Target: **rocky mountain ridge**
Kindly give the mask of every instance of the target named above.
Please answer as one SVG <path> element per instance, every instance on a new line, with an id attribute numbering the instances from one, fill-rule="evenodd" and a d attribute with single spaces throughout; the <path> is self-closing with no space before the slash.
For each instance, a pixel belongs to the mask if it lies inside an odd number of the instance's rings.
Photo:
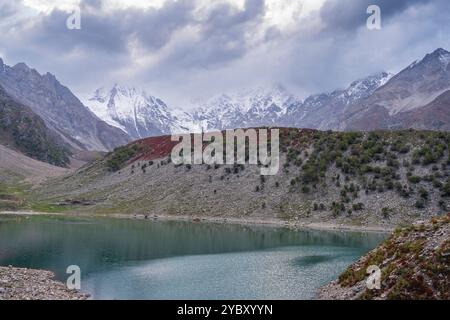
<path id="1" fill-rule="evenodd" d="M 58 166 L 66 167 L 69 163 L 70 151 L 66 147 L 62 139 L 54 132 L 48 129 L 44 121 L 29 108 L 17 102 L 7 94 L 0 84 L 0 143 L 20 152 L 32 158 Z"/>
<path id="2" fill-rule="evenodd" d="M 131 138 L 122 131 L 109 125 L 101 120 L 82 104 L 80 100 L 66 87 L 59 82 L 54 75 L 47 73 L 42 75 L 34 69 L 30 68 L 24 63 L 19 63 L 11 67 L 6 65 L 0 58 L 0 84 L 9 96 L 18 102 L 28 107 L 36 114 L 43 119 L 47 127 L 63 139 L 68 147 L 78 150 L 97 150 L 106 151 L 129 142 Z"/>
<path id="3" fill-rule="evenodd" d="M 182 132 L 196 132 L 272 125 L 279 126 L 347 131 L 357 130 L 400 129 L 408 128 L 438 130 L 448 130 L 450 123 L 447 119 L 446 112 L 442 107 L 438 115 L 430 114 L 426 122 L 413 122 L 429 105 L 442 103 L 446 91 L 450 90 L 450 71 L 449 67 L 450 53 L 440 48 L 411 64 L 397 74 L 382 72 L 354 81 L 346 88 L 327 93 L 314 94 L 304 99 L 295 96 L 281 85 L 218 95 L 205 101 L 196 101 L 190 111 L 180 111 L 184 108 L 169 107 L 160 99 L 147 94 L 145 90 L 115 85 L 111 90 L 97 90 L 85 103 L 95 114 L 109 123 L 123 130 L 135 138 Z"/>

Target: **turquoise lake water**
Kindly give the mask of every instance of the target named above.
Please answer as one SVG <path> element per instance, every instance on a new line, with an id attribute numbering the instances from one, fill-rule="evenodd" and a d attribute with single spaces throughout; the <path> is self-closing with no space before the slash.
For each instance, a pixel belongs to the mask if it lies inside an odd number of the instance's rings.
<path id="1" fill-rule="evenodd" d="M 55 272 L 59 280 L 65 281 L 69 275 L 64 272 L 69 265 L 78 265 L 81 269 L 81 290 L 91 294 L 94 299 L 310 299 L 314 297 L 319 287 L 334 279 L 349 265 L 386 238 L 387 234 L 352 232 L 300 230 L 259 226 L 248 226 L 225 224 L 97 218 L 37 216 L 0 216 L 0 265 L 10 265 L 51 270 Z"/>

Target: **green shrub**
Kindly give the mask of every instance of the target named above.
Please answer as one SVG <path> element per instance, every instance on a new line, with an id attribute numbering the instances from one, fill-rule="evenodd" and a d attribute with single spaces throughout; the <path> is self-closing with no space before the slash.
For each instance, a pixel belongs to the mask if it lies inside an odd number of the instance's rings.
<path id="1" fill-rule="evenodd" d="M 109 170 L 114 172 L 117 171 L 122 168 L 125 163 L 133 157 L 140 151 L 141 147 L 137 145 L 133 145 L 131 146 L 124 146 L 116 148 L 108 157 L 106 161 L 106 165 Z"/>
<path id="2" fill-rule="evenodd" d="M 418 199 L 415 204 L 415 207 L 419 209 L 423 209 L 425 207 L 425 203 L 422 199 Z"/>
<path id="3" fill-rule="evenodd" d="M 442 196 L 445 197 L 449 197 L 450 195 L 450 179 L 443 185 L 442 190 Z"/>
<path id="4" fill-rule="evenodd" d="M 384 219 L 388 219 L 390 216 L 391 211 L 392 211 L 391 209 L 387 207 L 383 207 L 382 210 L 382 214 Z"/>
<path id="5" fill-rule="evenodd" d="M 421 198 L 425 200 L 428 199 L 428 191 L 423 188 L 420 188 L 419 190 L 419 194 Z"/>
<path id="6" fill-rule="evenodd" d="M 360 211 L 364 209 L 364 204 L 362 203 L 356 203 L 352 205 L 353 210 L 356 211 Z"/>
<path id="7" fill-rule="evenodd" d="M 422 180 L 420 176 L 411 176 L 408 178 L 409 182 L 416 184 L 420 182 Z"/>
<path id="8" fill-rule="evenodd" d="M 302 193 L 305 193 L 306 194 L 310 192 L 310 188 L 307 186 L 303 186 L 302 189 Z"/>

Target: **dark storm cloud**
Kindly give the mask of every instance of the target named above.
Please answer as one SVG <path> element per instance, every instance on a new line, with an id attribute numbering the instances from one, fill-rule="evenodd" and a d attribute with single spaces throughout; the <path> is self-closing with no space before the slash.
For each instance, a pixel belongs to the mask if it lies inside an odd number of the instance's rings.
<path id="1" fill-rule="evenodd" d="M 161 8 L 138 9 L 134 8 L 106 10 L 102 0 L 84 0 L 81 5 L 81 30 L 68 30 L 65 26 L 69 13 L 58 10 L 36 16 L 26 23 L 13 17 L 24 8 L 21 2 L 0 1 L 0 15 L 13 24 L 6 27 L 0 22 L 0 52 L 8 63 L 23 61 L 43 72 L 50 71 L 71 88 L 85 92 L 116 81 L 140 85 L 163 92 L 163 98 L 168 100 L 175 94 L 184 95 L 188 99 L 194 96 L 216 93 L 273 82 L 280 82 L 301 93 L 322 92 L 345 86 L 354 79 L 379 71 L 396 71 L 438 47 L 450 48 L 449 0 L 328 0 L 323 7 L 287 31 L 278 25 L 268 25 L 264 19 L 266 4 L 261 0 L 247 0 L 242 8 L 223 2 L 213 1 L 206 7 L 202 7 L 194 0 L 167 1 Z M 367 7 L 372 4 L 381 6 L 382 30 L 370 31 L 366 29 Z M 320 19 L 317 29 L 307 23 Z"/>
<path id="2" fill-rule="evenodd" d="M 322 8 L 321 13 L 321 17 L 329 30 L 338 30 L 342 29 L 349 30 L 353 30 L 358 27 L 365 24 L 367 18 L 366 11 L 370 5 L 377 5 L 380 7 L 383 20 L 387 20 L 397 14 L 401 13 L 409 7 L 419 4 L 423 4 L 431 2 L 433 0 L 357 0 L 328 0 Z"/>
<path id="3" fill-rule="evenodd" d="M 284 75 L 291 83 L 314 92 L 320 92 L 348 85 L 352 80 L 382 71 L 398 72 L 414 60 L 422 58 L 424 54 L 432 51 L 441 46 L 448 47 L 450 43 L 450 39 L 446 36 L 450 31 L 449 1 L 443 0 L 390 1 L 386 0 L 328 0 L 320 11 L 320 18 L 325 28 L 310 38 L 306 38 L 301 35 L 294 42 L 292 52 L 297 52 L 302 55 L 296 56 L 292 55 L 291 65 L 298 66 L 292 73 L 288 69 Z M 366 28 L 367 7 L 373 4 L 379 5 L 381 10 L 382 29 L 371 31 Z"/>
<path id="4" fill-rule="evenodd" d="M 193 18 L 192 13 L 195 8 L 193 1 L 183 0 L 184 1 L 168 2 L 160 9 L 154 9 L 147 12 L 145 11 L 141 13 L 135 11 L 125 10 L 127 18 L 123 23 L 125 31 L 128 35 L 136 36 L 145 47 L 154 50 L 159 49 L 165 45 L 170 40 L 173 33 L 177 30 L 190 24 Z"/>
<path id="5" fill-rule="evenodd" d="M 245 55 L 247 51 L 251 49 L 251 45 L 248 41 L 248 36 L 249 32 L 255 31 L 262 22 L 262 18 L 264 13 L 264 1 L 256 0 L 247 0 L 245 4 L 244 10 L 240 10 L 231 5 L 222 3 L 216 6 L 208 13 L 206 17 L 194 23 L 199 29 L 199 33 L 194 41 L 186 42 L 175 51 L 165 57 L 164 61 L 173 61 L 178 65 L 187 68 L 207 68 L 217 66 L 234 60 Z"/>
<path id="6" fill-rule="evenodd" d="M 46 16 L 34 26 L 27 35 L 28 40 L 34 43 L 41 43 L 59 50 L 68 50 L 81 47 L 92 50 L 101 50 L 110 54 L 123 53 L 132 39 L 138 39 L 146 48 L 158 49 L 165 45 L 170 39 L 173 32 L 189 23 L 191 19 L 191 13 L 194 8 L 192 1 L 185 0 L 179 1 L 169 1 L 160 9 L 149 8 L 145 10 L 133 8 L 122 10 L 116 10 L 106 13 L 101 10 L 101 2 L 93 0 L 81 3 L 81 29 L 69 31 L 64 27 L 69 13 L 58 10 L 53 10 L 50 15 Z"/>
<path id="7" fill-rule="evenodd" d="M 131 42 L 137 41 L 139 45 L 151 52 L 158 51 L 169 43 L 174 33 L 183 28 L 190 27 L 196 27 L 197 35 L 182 45 L 177 46 L 178 52 L 169 52 L 163 60 L 188 67 L 205 67 L 233 60 L 245 54 L 248 47 L 246 35 L 251 28 L 256 28 L 264 13 L 264 1 L 258 0 L 246 0 L 244 10 L 240 10 L 230 4 L 222 3 L 212 6 L 205 16 L 197 19 L 192 12 L 197 9 L 194 1 L 188 0 L 168 1 L 159 9 L 151 8 L 145 9 L 130 8 L 105 12 L 102 8 L 102 2 L 97 0 L 90 0 L 81 2 L 81 30 L 68 30 L 65 26 L 69 13 L 55 9 L 48 15 L 43 17 L 31 27 L 22 29 L 20 36 L 23 50 L 27 50 L 24 44 L 33 48 L 42 47 L 43 52 L 61 52 L 66 53 L 76 50 L 85 50 L 94 55 L 102 52 L 109 55 L 108 60 L 115 55 L 121 56 L 130 50 L 129 46 Z"/>

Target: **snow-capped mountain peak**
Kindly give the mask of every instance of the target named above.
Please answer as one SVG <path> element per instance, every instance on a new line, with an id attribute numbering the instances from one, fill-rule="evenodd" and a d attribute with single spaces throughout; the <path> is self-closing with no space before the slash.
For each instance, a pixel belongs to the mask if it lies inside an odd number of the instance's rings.
<path id="1" fill-rule="evenodd" d="M 351 83 L 349 87 L 345 90 L 346 94 L 350 97 L 358 99 L 365 95 L 371 94 L 374 91 L 388 82 L 393 76 L 393 74 L 385 72 L 382 72 L 377 74 L 371 75 L 365 78 L 357 80 Z"/>
<path id="2" fill-rule="evenodd" d="M 153 135 L 163 134 L 171 131 L 176 121 L 168 109 L 166 104 L 160 99 L 150 95 L 143 89 L 115 84 L 112 88 L 108 89 L 104 88 L 97 89 L 92 96 L 85 101 L 85 105 L 99 117 L 109 124 L 120 128 L 135 139 L 137 139 Z"/>
<path id="3" fill-rule="evenodd" d="M 444 49 L 440 48 L 439 48 L 432 52 L 433 53 L 426 54 L 424 58 L 420 60 L 415 61 L 407 67 L 404 71 L 410 69 L 412 69 L 416 67 L 421 65 L 434 64 L 438 65 L 438 68 L 442 69 L 442 71 L 446 71 L 447 68 L 450 63 L 450 52 Z"/>
<path id="4" fill-rule="evenodd" d="M 93 112 L 108 123 L 122 129 L 135 139 L 148 136 L 184 132 L 194 132 L 263 126 L 288 126 L 327 129 L 331 128 L 342 130 L 346 128 L 348 119 L 357 111 L 375 106 L 379 109 L 384 108 L 391 116 L 426 105 L 445 91 L 450 89 L 450 53 L 443 49 L 437 49 L 395 75 L 385 72 L 378 73 L 355 81 L 345 88 L 326 93 L 311 95 L 303 100 L 290 93 L 286 88 L 278 84 L 266 87 L 259 87 L 221 94 L 206 100 L 191 103 L 188 111 L 178 108 L 169 108 L 161 99 L 148 94 L 146 90 L 116 84 L 111 88 L 101 88 L 95 91 L 86 103 Z"/>
<path id="5" fill-rule="evenodd" d="M 202 123 L 202 130 L 218 130 L 230 128 L 256 126 L 262 124 L 269 125 L 287 113 L 288 107 L 295 101 L 300 100 L 289 93 L 285 88 L 280 85 L 275 85 L 271 87 L 258 87 L 250 89 L 241 90 L 234 93 L 222 94 L 214 97 L 202 103 L 191 113 L 194 123 Z"/>
<path id="6" fill-rule="evenodd" d="M 446 70 L 448 66 L 450 63 L 450 52 L 447 51 L 441 48 L 436 51 L 439 56 L 439 59 L 442 64 L 444 70 Z"/>
<path id="7" fill-rule="evenodd" d="M 253 110 L 257 110 L 261 112 L 264 112 L 273 105 L 275 105 L 281 109 L 281 113 L 285 113 L 287 108 L 286 103 L 287 102 L 294 97 L 280 84 L 276 84 L 271 87 L 257 87 L 253 89 L 238 92 L 235 96 L 235 101 L 242 106 L 242 110 L 247 112 L 253 108 Z"/>
<path id="8" fill-rule="evenodd" d="M 236 92 L 220 94 L 204 101 L 196 101 L 195 106 L 191 111 L 183 111 L 179 109 L 171 109 L 160 99 L 149 94 L 143 89 L 116 84 L 110 89 L 98 88 L 85 104 L 98 116 L 110 124 L 120 128 L 136 139 L 152 135 L 186 132 L 196 132 L 250 127 L 264 125 L 293 125 L 307 116 L 311 117 L 314 113 L 325 105 L 334 106 L 338 104 L 343 107 L 370 94 L 389 80 L 392 75 L 387 73 L 381 73 L 353 82 L 346 90 L 338 90 L 328 94 L 313 95 L 304 101 L 289 92 L 286 88 L 279 84 L 267 87 L 257 87 Z"/>

